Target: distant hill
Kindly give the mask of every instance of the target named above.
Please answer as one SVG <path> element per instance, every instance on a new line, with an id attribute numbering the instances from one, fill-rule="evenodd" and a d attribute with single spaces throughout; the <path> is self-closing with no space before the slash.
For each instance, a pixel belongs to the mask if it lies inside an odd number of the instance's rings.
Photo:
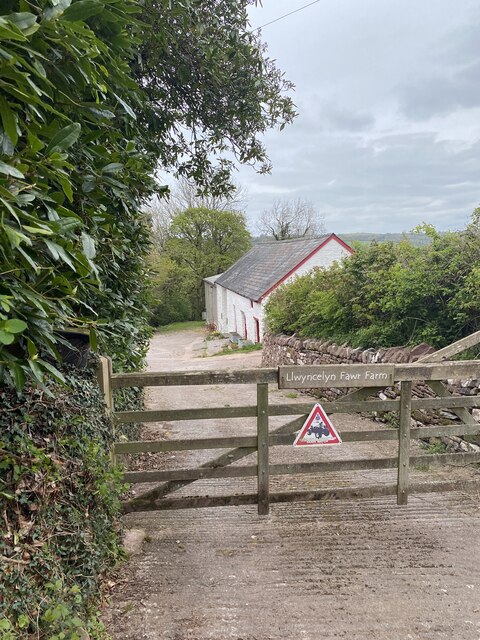
<path id="1" fill-rule="evenodd" d="M 405 238 L 409 240 L 414 246 L 424 246 L 430 244 L 431 240 L 429 237 L 423 234 L 413 233 L 354 233 L 346 234 L 340 233 L 339 235 L 347 244 L 351 244 L 354 242 L 370 243 L 374 240 L 379 243 L 388 242 L 399 243 Z"/>
<path id="2" fill-rule="evenodd" d="M 351 244 L 355 242 L 360 242 L 368 244 L 374 240 L 379 243 L 388 242 L 398 243 L 406 237 L 414 246 L 423 246 L 427 245 L 431 242 L 430 238 L 423 234 L 411 233 L 385 233 L 381 234 L 377 233 L 339 233 L 338 236 L 348 244 Z M 252 239 L 253 243 L 271 241 L 273 238 L 266 236 L 257 236 Z"/>

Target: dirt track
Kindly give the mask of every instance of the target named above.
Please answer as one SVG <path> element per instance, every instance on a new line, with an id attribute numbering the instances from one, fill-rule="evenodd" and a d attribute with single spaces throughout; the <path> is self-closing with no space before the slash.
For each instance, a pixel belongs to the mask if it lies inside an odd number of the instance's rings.
<path id="1" fill-rule="evenodd" d="M 281 639 L 328 640 L 336 638 L 360 640 L 480 640 L 480 495 L 458 491 L 447 494 L 425 494 L 410 498 L 408 507 L 397 507 L 393 498 L 340 502 L 273 505 L 270 516 L 258 517 L 255 507 L 232 507 L 134 514 L 125 517 L 127 527 L 144 529 L 147 535 L 142 554 L 133 558 L 123 569 L 108 613 L 109 629 L 115 640 L 274 640 Z M 201 331 L 156 336 L 150 353 L 149 368 L 158 370 L 253 367 L 259 364 L 260 353 L 198 359 L 202 340 Z M 147 391 L 147 406 L 169 408 L 253 404 L 255 388 L 231 386 L 151 389 Z M 312 487 L 351 486 L 394 481 L 396 472 L 379 470 L 272 478 L 272 491 Z M 150 439 L 222 435 L 254 433 L 254 421 L 236 420 L 149 425 L 144 436 Z M 394 454 L 395 443 L 383 442 L 366 444 L 352 443 L 322 451 L 296 451 L 287 446 L 272 449 L 271 462 L 340 457 L 382 456 Z M 175 495 L 200 495 L 255 491 L 254 479 L 200 481 Z M 221 452 L 183 452 L 144 457 L 141 465 L 177 468 L 195 465 Z M 373 422 L 354 416 L 335 415 L 334 423 L 340 429 L 374 429 Z M 473 471 L 450 469 L 411 474 L 416 481 L 471 475 Z M 271 389 L 271 403 L 292 402 L 285 392 Z M 270 421 L 272 428 L 285 422 L 285 417 Z M 237 463 L 252 463 L 253 456 Z"/>

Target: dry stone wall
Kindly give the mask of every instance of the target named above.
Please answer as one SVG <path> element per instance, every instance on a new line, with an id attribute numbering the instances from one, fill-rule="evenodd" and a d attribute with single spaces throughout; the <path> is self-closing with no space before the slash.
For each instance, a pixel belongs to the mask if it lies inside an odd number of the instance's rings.
<path id="1" fill-rule="evenodd" d="M 414 362 L 426 355 L 435 351 L 429 344 L 422 343 L 414 347 L 398 347 L 374 349 L 352 348 L 346 344 L 338 345 L 331 341 L 325 341 L 313 339 L 301 339 L 295 336 L 267 334 L 264 338 L 262 360 L 262 367 L 274 367 L 284 365 L 360 364 L 381 363 L 405 363 Z M 480 380 L 447 380 L 448 390 L 456 394 L 469 396 L 480 394 Z M 445 422 L 457 420 L 457 416 L 449 411 L 441 411 L 435 416 L 430 412 L 414 412 L 414 421 L 418 426 L 437 421 L 439 416 Z M 347 393 L 351 389 L 331 388 L 324 388 L 311 391 L 315 396 L 333 401 Z M 420 382 L 414 385 L 412 394 L 416 397 L 435 397 L 435 393 L 424 383 Z M 399 394 L 398 385 L 383 390 L 377 395 L 382 399 L 395 399 Z M 474 408 L 473 413 L 476 418 L 480 420 L 480 410 Z"/>

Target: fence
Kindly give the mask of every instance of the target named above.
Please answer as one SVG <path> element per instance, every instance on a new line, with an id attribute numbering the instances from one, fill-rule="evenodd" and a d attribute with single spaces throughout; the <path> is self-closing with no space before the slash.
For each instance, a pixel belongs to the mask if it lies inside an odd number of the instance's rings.
<path id="1" fill-rule="evenodd" d="M 114 423 L 145 422 L 247 418 L 256 418 L 256 435 L 153 441 L 116 442 L 113 455 L 205 449 L 230 449 L 215 458 L 195 468 L 151 471 L 129 471 L 124 474 L 125 481 L 132 483 L 146 483 L 159 482 L 163 484 L 123 504 L 124 512 L 234 505 L 258 504 L 258 514 L 267 514 L 271 503 L 396 495 L 398 504 L 407 504 L 408 494 L 451 490 L 459 485 L 456 481 L 413 484 L 409 482 L 410 465 L 459 462 L 466 463 L 480 463 L 480 452 L 410 456 L 410 440 L 443 436 L 478 434 L 480 426 L 467 410 L 480 406 L 480 397 L 452 396 L 441 381 L 448 379 L 480 378 L 480 360 L 443 362 L 442 360 L 470 346 L 473 339 L 469 337 L 415 363 L 391 365 L 329 365 L 314 367 L 294 367 L 294 374 L 307 376 L 302 384 L 298 377 L 291 380 L 293 368 L 180 372 L 160 372 L 113 374 L 108 359 L 102 358 L 99 377 L 108 410 L 112 412 Z M 269 384 L 284 387 L 344 386 L 356 388 L 337 402 L 323 402 L 322 406 L 328 414 L 381 411 L 399 411 L 399 428 L 341 432 L 342 442 L 364 442 L 378 440 L 398 440 L 398 453 L 396 457 L 311 462 L 307 463 L 269 464 L 269 451 L 272 446 L 292 445 L 293 435 L 303 424 L 313 403 L 269 405 Z M 135 411 L 115 411 L 113 401 L 114 389 L 130 387 L 212 385 L 257 385 L 257 403 L 251 406 Z M 329 490 L 295 491 L 271 493 L 269 479 L 272 475 L 304 474 L 330 471 L 376 469 L 398 468 L 397 483 L 352 488 L 342 487 Z M 203 478 L 231 478 L 257 476 L 257 492 L 216 496 L 167 497 L 171 492 Z M 415 409 L 450 409 L 459 416 L 461 423 L 445 426 L 433 426 L 411 429 L 411 412 Z M 400 398 L 395 400 L 368 399 L 373 393 L 393 382 L 400 383 Z M 412 382 L 423 380 L 438 394 L 436 398 L 412 398 Z M 269 416 L 298 416 L 275 430 L 269 430 Z M 244 466 L 230 466 L 236 461 L 254 453 L 258 456 L 256 463 Z M 354 373 L 361 377 L 347 377 Z M 331 375 L 336 375 L 334 386 Z"/>

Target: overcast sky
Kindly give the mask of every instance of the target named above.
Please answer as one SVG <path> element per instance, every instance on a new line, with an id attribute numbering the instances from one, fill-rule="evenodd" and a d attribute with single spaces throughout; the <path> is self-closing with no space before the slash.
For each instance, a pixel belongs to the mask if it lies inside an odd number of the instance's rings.
<path id="1" fill-rule="evenodd" d="M 248 167 L 241 168 L 236 178 L 248 191 L 247 213 L 251 222 L 276 199 L 307 198 L 324 214 L 327 230 L 332 232 L 407 231 L 424 220 L 442 230 L 463 228 L 480 200 L 480 4 L 477 0 L 322 0 L 316 4 L 262 29 L 263 40 L 268 44 L 269 54 L 296 86 L 293 98 L 299 114 L 294 123 L 282 132 L 271 131 L 265 141 L 274 166 L 271 176 L 260 176 Z M 305 4 L 308 0 L 263 0 L 263 6 L 250 9 L 252 26 L 257 27 Z"/>

